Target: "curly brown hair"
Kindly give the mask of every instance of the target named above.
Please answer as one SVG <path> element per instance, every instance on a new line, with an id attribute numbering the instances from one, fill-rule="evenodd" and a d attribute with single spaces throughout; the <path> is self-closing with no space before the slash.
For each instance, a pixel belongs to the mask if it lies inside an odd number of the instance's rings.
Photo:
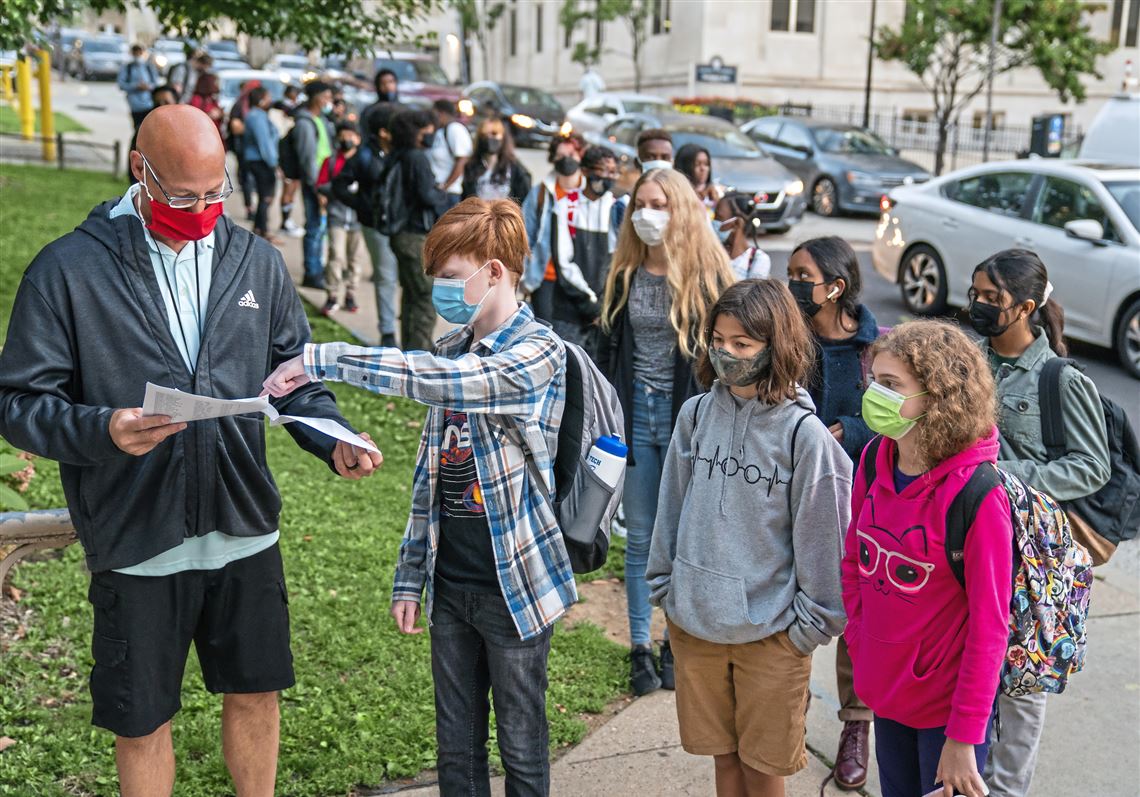
<path id="1" fill-rule="evenodd" d="M 996 423 L 995 385 L 991 371 L 981 350 L 957 325 L 944 321 L 921 320 L 903 323 L 873 343 L 870 350 L 871 359 L 881 353 L 888 353 L 900 359 L 920 382 L 927 394 L 925 414 L 913 432 L 917 437 L 918 453 L 923 465 L 929 468 L 965 450 L 978 440 L 989 435 Z"/>
<path id="2" fill-rule="evenodd" d="M 737 282 L 723 292 L 708 314 L 704 336 L 710 347 L 717 318 L 723 314 L 735 318 L 751 338 L 766 342 L 771 354 L 771 364 L 765 380 L 757 384 L 758 398 L 762 403 L 775 404 L 783 400 L 795 398 L 797 384 L 804 382 L 814 361 L 814 348 L 805 320 L 789 290 L 783 282 L 772 279 L 751 279 Z M 706 347 L 700 354 L 695 371 L 697 379 L 708 390 L 717 376 Z"/>

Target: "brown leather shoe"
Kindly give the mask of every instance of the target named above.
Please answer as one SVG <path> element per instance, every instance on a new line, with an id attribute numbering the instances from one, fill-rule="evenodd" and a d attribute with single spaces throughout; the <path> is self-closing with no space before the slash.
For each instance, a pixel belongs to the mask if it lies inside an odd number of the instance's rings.
<path id="1" fill-rule="evenodd" d="M 869 754 L 869 721 L 846 721 L 842 732 L 833 772 L 836 785 L 841 789 L 847 791 L 858 790 L 866 784 L 868 774 Z"/>

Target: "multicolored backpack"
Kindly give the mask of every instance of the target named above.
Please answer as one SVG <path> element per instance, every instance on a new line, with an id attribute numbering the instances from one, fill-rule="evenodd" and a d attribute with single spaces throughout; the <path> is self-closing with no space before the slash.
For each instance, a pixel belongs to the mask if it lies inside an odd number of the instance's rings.
<path id="1" fill-rule="evenodd" d="M 965 538 L 983 500 L 999 485 L 1005 490 L 1010 501 L 1013 532 L 1013 586 L 1007 648 L 999 685 L 1005 694 L 1014 697 L 1036 692 L 1062 693 L 1070 675 L 1083 669 L 1087 645 L 1086 628 L 1093 578 L 1092 561 L 1087 551 L 1074 542 L 1066 513 L 1053 498 L 1032 488 L 1017 477 L 987 463 L 980 464 L 948 507 L 946 521 L 946 554 L 951 570 L 965 588 Z M 880 437 L 871 441 L 864 457 L 864 468 L 875 461 Z M 874 466 L 866 474 L 867 485 L 874 483 Z"/>

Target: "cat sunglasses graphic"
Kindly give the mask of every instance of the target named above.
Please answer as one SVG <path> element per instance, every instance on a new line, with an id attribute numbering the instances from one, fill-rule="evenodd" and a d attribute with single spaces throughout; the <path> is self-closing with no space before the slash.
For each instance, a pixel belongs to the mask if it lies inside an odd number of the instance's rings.
<path id="1" fill-rule="evenodd" d="M 885 551 L 874 538 L 862 531 L 857 531 L 859 568 L 861 574 L 869 578 L 878 571 L 880 562 L 885 554 L 885 566 L 887 578 L 894 587 L 903 592 L 916 593 L 924 587 L 935 568 L 934 564 L 914 560 L 896 551 Z"/>

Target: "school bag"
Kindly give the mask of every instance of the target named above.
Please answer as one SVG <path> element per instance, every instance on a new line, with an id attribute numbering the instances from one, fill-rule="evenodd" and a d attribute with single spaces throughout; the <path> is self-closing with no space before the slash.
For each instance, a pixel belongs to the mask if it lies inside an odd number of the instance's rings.
<path id="1" fill-rule="evenodd" d="M 400 155 L 393 154 L 386 157 L 381 165 L 377 179 L 372 184 L 369 199 L 372 215 L 373 227 L 385 236 L 393 236 L 404 230 L 410 220 L 405 194 L 406 189 L 404 175 L 405 170 Z"/>
<path id="2" fill-rule="evenodd" d="M 1089 539 L 1086 547 L 1092 551 L 1095 565 L 1109 560 L 1118 543 L 1135 538 L 1140 530 L 1140 447 L 1124 410 L 1105 396 L 1099 395 L 1105 419 L 1110 461 L 1110 479 L 1097 493 L 1061 503 L 1073 524 Z M 1038 386 L 1042 433 L 1049 460 L 1056 460 L 1066 453 L 1061 390 L 1061 375 L 1065 366 L 1070 365 L 1083 372 L 1083 367 L 1072 359 L 1056 357 L 1045 363 Z"/>
<path id="3" fill-rule="evenodd" d="M 606 379 L 585 351 L 576 344 L 564 341 L 566 353 L 566 401 L 559 425 L 557 450 L 554 462 L 554 495 L 546 493 L 526 444 L 522 445 L 534 481 L 554 510 L 574 573 L 587 574 L 604 566 L 608 553 L 611 525 L 621 501 L 624 485 L 624 472 L 616 488 L 612 489 L 597 476 L 587 462 L 587 455 L 596 441 L 603 436 L 621 436 L 625 433 L 624 416 L 616 389 Z M 523 334 L 530 334 L 546 326 L 537 320 L 524 327 Z M 592 536 L 593 542 L 584 544 L 577 541 Z"/>
<path id="4" fill-rule="evenodd" d="M 1012 698 L 1036 692 L 1063 693 L 1070 675 L 1083 669 L 1087 643 L 1086 628 L 1093 576 L 1091 559 L 1086 551 L 1074 541 L 1066 513 L 1054 499 L 985 461 L 978 466 L 947 509 L 945 550 L 950 569 L 963 588 L 966 580 L 964 554 L 967 532 L 985 498 L 999 485 L 1005 490 L 1010 502 L 1013 531 L 1013 585 L 1006 652 L 1001 672 L 1000 689 Z M 883 437 L 877 436 L 868 444 L 864 456 L 865 485 L 868 491 L 875 480 L 877 453 Z"/>
<path id="5" fill-rule="evenodd" d="M 278 165 L 286 179 L 301 179 L 303 170 L 297 149 L 297 129 L 304 119 L 308 118 L 308 123 L 313 125 L 315 130 L 316 121 L 309 117 L 298 117 L 293 126 L 278 143 Z"/>

